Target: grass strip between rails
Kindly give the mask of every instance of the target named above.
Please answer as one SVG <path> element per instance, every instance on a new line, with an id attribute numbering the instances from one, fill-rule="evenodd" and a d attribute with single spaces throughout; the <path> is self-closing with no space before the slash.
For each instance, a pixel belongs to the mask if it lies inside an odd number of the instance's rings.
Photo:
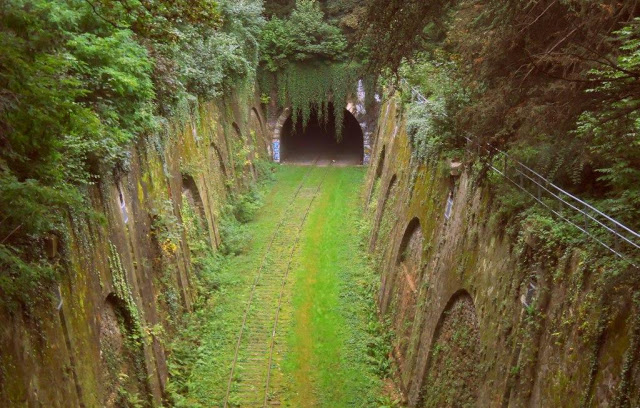
<path id="1" fill-rule="evenodd" d="M 371 291 L 367 290 L 375 278 L 367 261 L 367 257 L 360 245 L 359 224 L 361 214 L 358 197 L 365 172 L 363 168 L 332 168 L 310 214 L 294 260 L 292 300 L 293 322 L 288 339 L 289 349 L 284 362 L 285 377 L 289 378 L 289 397 L 286 402 L 287 407 L 370 407 L 377 406 L 382 381 L 375 375 L 370 359 L 370 348 L 375 342 L 369 327 L 372 303 Z"/>
<path id="2" fill-rule="evenodd" d="M 289 278 L 286 312 L 292 319 L 278 329 L 287 335 L 283 359 L 278 357 L 277 370 L 284 380 L 276 382 L 283 406 L 297 407 L 377 407 L 382 405 L 380 395 L 382 386 L 377 355 L 386 358 L 387 353 L 376 349 L 381 344 L 373 299 L 377 280 L 361 243 L 360 228 L 361 214 L 358 197 L 365 173 L 365 168 L 342 168 L 312 169 L 310 183 L 326 171 L 327 176 L 311 208 L 296 249 Z M 203 297 L 207 299 L 188 317 L 183 329 L 169 347 L 172 353 L 169 363 L 171 377 L 168 388 L 170 404 L 177 407 L 209 407 L 222 405 L 239 330 L 255 275 L 276 226 L 289 209 L 297 188 L 309 170 L 305 167 L 281 166 L 275 177 L 275 182 L 266 187 L 264 205 L 248 225 L 251 232 L 251 244 L 246 251 L 236 256 L 211 255 L 212 259 L 201 273 L 213 275 L 218 285 Z M 288 256 L 275 248 L 271 256 Z"/>

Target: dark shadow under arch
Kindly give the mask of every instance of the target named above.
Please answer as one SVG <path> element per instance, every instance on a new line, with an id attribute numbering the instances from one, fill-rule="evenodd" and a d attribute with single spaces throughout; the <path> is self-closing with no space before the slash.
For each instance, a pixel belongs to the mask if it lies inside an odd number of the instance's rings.
<path id="1" fill-rule="evenodd" d="M 215 143 L 211 143 L 210 147 L 215 152 L 215 157 L 209 157 L 213 160 L 216 160 L 219 165 L 221 173 L 222 179 L 222 183 L 224 186 L 227 193 L 230 193 L 231 191 L 230 185 L 226 181 L 230 179 L 233 176 L 228 173 L 226 165 L 220 150 Z"/>
<path id="2" fill-rule="evenodd" d="M 223 176 L 228 177 L 229 175 L 227 171 L 225 163 L 223 159 L 223 157 L 217 145 L 213 143 L 211 143 L 211 149 L 212 147 L 215 152 L 216 156 L 217 159 L 223 174 Z"/>
<path id="3" fill-rule="evenodd" d="M 140 336 L 138 322 L 128 309 L 125 301 L 112 292 L 106 298 L 101 310 L 99 331 L 101 379 L 103 392 L 102 399 L 103 406 L 118 406 L 121 390 L 125 390 L 130 393 L 136 393 L 142 396 L 147 396 L 147 403 L 150 395 L 149 385 L 147 381 L 147 371 L 144 362 L 144 353 L 141 345 L 131 340 Z"/>
<path id="4" fill-rule="evenodd" d="M 416 321 L 416 314 L 421 284 L 422 256 L 423 238 L 419 219 L 415 217 L 409 221 L 405 229 L 398 251 L 396 261 L 391 267 L 391 274 L 385 310 L 390 320 L 394 335 L 393 354 L 400 373 L 409 373 L 409 367 L 413 364 L 412 347 L 415 340 L 412 336 Z M 406 377 L 401 380 L 406 382 Z"/>
<path id="5" fill-rule="evenodd" d="M 206 224 L 205 206 L 201 196 L 198 188 L 193 177 L 187 174 L 182 174 L 182 191 L 183 199 L 188 200 L 188 204 L 194 208 L 200 218 L 202 223 Z"/>
<path id="6" fill-rule="evenodd" d="M 291 116 L 284 123 L 281 133 L 281 161 L 292 163 L 312 163 L 317 159 L 324 161 L 334 161 L 344 164 L 362 164 L 364 153 L 364 136 L 359 123 L 352 113 L 345 109 L 343 121 L 341 125 L 342 133 L 342 139 L 338 141 L 334 112 L 332 104 L 328 105 L 326 121 L 321 118 L 316 109 L 312 110 L 308 124 L 304 128 L 302 118 L 298 117 L 295 125 Z"/>
<path id="7" fill-rule="evenodd" d="M 412 247 L 419 244 L 419 249 L 418 253 L 421 253 L 422 249 L 422 234 L 420 222 L 418 218 L 414 217 L 409 223 L 406 228 L 399 249 L 395 263 L 400 264 L 408 260 L 412 253 L 416 248 Z"/>
<path id="8" fill-rule="evenodd" d="M 384 164 L 386 152 L 386 147 L 387 146 L 383 145 L 379 159 L 377 164 L 375 176 L 375 180 L 379 180 L 381 176 L 384 168 Z"/>
<path id="9" fill-rule="evenodd" d="M 244 140 L 244 138 L 239 126 L 235 121 L 234 123 L 233 121 L 232 126 L 236 134 L 240 139 Z"/>

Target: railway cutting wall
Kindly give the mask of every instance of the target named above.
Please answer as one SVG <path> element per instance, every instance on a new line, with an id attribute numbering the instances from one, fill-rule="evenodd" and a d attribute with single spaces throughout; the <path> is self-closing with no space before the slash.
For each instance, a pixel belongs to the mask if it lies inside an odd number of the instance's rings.
<path id="1" fill-rule="evenodd" d="M 463 170 L 444 159 L 421 164 L 412 159 L 411 141 L 405 126 L 405 118 L 399 98 L 392 97 L 384 102 L 373 138 L 372 156 L 363 198 L 366 215 L 371 227 L 369 247 L 381 278 L 379 297 L 380 313 L 395 334 L 392 351 L 395 368 L 394 378 L 410 407 L 467 406 L 498 407 L 547 406 L 638 406 L 640 400 L 638 288 L 623 279 L 602 279 L 607 270 L 591 268 L 587 261 L 587 249 L 579 245 L 564 249 L 548 241 L 549 226 L 531 224 L 515 230 L 502 222 L 496 185 L 506 181 L 485 176 L 486 169 L 469 154 L 462 161 Z"/>
<path id="2" fill-rule="evenodd" d="M 181 120 L 170 124 L 168 134 L 161 138 L 147 137 L 131 148 L 129 167 L 113 173 L 102 174 L 90 190 L 90 201 L 98 217 L 91 220 L 68 216 L 70 234 L 63 247 L 52 237 L 50 255 L 60 268 L 59 285 L 43 288 L 50 295 L 31 304 L 0 312 L 0 405 L 11 407 L 110 407 L 123 400 L 137 401 L 143 406 L 161 406 L 168 375 L 166 342 L 179 328 L 182 315 L 192 309 L 196 292 L 194 276 L 197 272 L 190 259 L 189 243 L 182 224 L 182 210 L 187 201 L 203 225 L 211 248 L 220 246 L 220 220 L 224 207 L 231 195 L 244 193 L 255 182 L 258 162 L 271 159 L 267 150 L 270 143 L 260 105 L 253 97 L 236 97 L 199 105 Z"/>

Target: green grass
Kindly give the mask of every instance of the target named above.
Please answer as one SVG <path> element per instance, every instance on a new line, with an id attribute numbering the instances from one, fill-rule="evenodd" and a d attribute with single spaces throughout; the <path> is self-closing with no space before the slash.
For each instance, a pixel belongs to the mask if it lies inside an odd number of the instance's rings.
<path id="1" fill-rule="evenodd" d="M 367 289 L 374 279 L 360 244 L 358 196 L 365 171 L 361 168 L 331 168 L 320 195 L 310 213 L 294 261 L 296 267 L 293 273 L 293 322 L 288 339 L 289 351 L 285 358 L 284 367 L 285 377 L 290 379 L 288 405 L 298 407 L 374 407 L 382 383 L 373 373 L 369 357 L 369 345 L 374 343 L 368 328 L 372 299 Z"/>
<path id="2" fill-rule="evenodd" d="M 377 355 L 370 345 L 380 343 L 370 327 L 376 327 L 372 286 L 376 279 L 360 246 L 358 197 L 365 172 L 362 168 L 312 169 L 306 183 L 307 187 L 314 185 L 326 174 L 321 190 L 312 205 L 295 251 L 283 306 L 283 319 L 277 330 L 285 335 L 274 359 L 277 372 L 272 383 L 273 393 L 278 395 L 284 406 L 301 407 L 376 407 L 382 383 L 375 373 L 376 365 L 370 355 Z M 208 294 L 207 300 L 187 320 L 185 327 L 171 345 L 169 393 L 175 407 L 204 407 L 221 406 L 226 391 L 238 333 L 253 280 L 276 226 L 287 210 L 296 190 L 310 168 L 281 166 L 273 182 L 265 187 L 265 200 L 255 219 L 248 224 L 252 238 L 247 252 L 236 256 L 214 256 L 206 262 L 205 274 L 210 274 L 219 285 Z M 290 255 L 281 248 L 293 245 L 298 231 L 282 231 L 284 240 L 273 247 L 271 256 L 281 261 Z M 301 196 L 310 193 L 308 187 L 292 206 L 297 212 L 306 207 Z M 266 266 L 267 273 L 273 265 L 284 263 L 271 261 Z M 254 305 L 267 313 L 268 305 Z M 242 377 L 243 367 L 238 367 L 235 375 Z"/>
<path id="3" fill-rule="evenodd" d="M 267 185 L 264 206 L 259 210 L 255 219 L 248 223 L 251 233 L 251 244 L 248 251 L 237 256 L 219 257 L 211 260 L 210 265 L 203 273 L 213 275 L 220 288 L 211 292 L 205 304 L 189 316 L 184 328 L 170 346 L 173 355 L 169 360 L 171 375 L 169 390 L 176 407 L 205 407 L 220 406 L 225 394 L 239 328 L 252 282 L 271 235 L 304 175 L 299 169 L 282 167 L 276 174 L 274 182 Z"/>

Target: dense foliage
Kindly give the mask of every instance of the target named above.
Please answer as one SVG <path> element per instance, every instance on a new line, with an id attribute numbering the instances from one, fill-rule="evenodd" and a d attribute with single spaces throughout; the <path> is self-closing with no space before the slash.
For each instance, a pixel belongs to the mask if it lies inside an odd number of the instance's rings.
<path id="1" fill-rule="evenodd" d="M 344 67 L 341 61 L 345 59 L 346 40 L 339 28 L 326 22 L 324 14 L 316 0 L 298 0 L 288 17 L 282 18 L 275 15 L 265 24 L 260 41 L 261 57 L 260 87 L 268 100 L 271 94 L 277 94 L 277 104 L 281 107 L 292 105 L 294 122 L 301 112 L 304 125 L 309 120 L 311 109 L 317 109 L 322 117 L 326 112 L 329 99 L 336 96 L 336 100 L 344 95 L 332 95 L 335 88 L 344 89 L 343 83 L 336 80 Z M 341 105 L 334 113 L 341 114 L 342 110 Z"/>
<path id="2" fill-rule="evenodd" d="M 541 295 L 526 309 L 525 326 L 505 336 L 519 347 L 517 363 L 512 365 L 505 400 L 510 405 L 530 403 L 531 394 L 518 401 L 511 390 L 535 382 L 544 357 L 540 355 L 540 340 L 544 331 L 555 336 L 570 327 L 586 348 L 576 361 L 589 361 L 591 372 L 579 391 L 571 382 L 558 394 L 560 402 L 567 390 L 578 394 L 581 406 L 597 405 L 603 372 L 613 367 L 602 359 L 613 335 L 628 336 L 631 345 L 615 350 L 625 355 L 620 369 L 620 381 L 612 387 L 611 406 L 633 406 L 632 378 L 637 375 L 638 323 L 627 305 L 638 298 L 640 254 L 605 228 L 588 222 L 589 217 L 569 209 L 522 177 L 520 182 L 529 193 L 522 192 L 489 165 L 506 170 L 504 154 L 480 149 L 466 141 L 465 136 L 499 148 L 564 189 L 589 202 L 635 230 L 640 230 L 640 116 L 640 1 L 518 0 L 462 0 L 450 2 L 433 1 L 369 0 L 368 20 L 372 25 L 362 32 L 363 43 L 371 49 L 370 67 L 394 83 L 396 75 L 409 81 L 400 83 L 402 97 L 409 104 L 406 113 L 413 160 L 462 158 L 474 187 L 481 186 L 488 199 L 486 214 L 512 247 L 509 255 L 518 260 L 517 272 L 509 277 L 511 283 L 520 281 L 523 288 L 533 279 Z M 425 405 L 444 406 L 442 389 L 426 390 Z M 428 99 L 419 104 L 410 102 L 409 85 L 417 88 Z M 554 324 L 550 305 L 561 301 L 562 323 Z M 604 243 L 625 255 L 618 256 L 599 243 Z M 616 319 L 625 320 L 626 329 L 612 323 Z M 567 344 L 564 339 L 554 338 L 555 345 Z M 435 348 L 430 360 L 437 364 L 438 359 Z M 512 166 L 507 176 L 517 176 Z M 456 373 L 458 382 L 465 374 Z"/>
<path id="3" fill-rule="evenodd" d="M 0 205 L 3 209 L 0 219 L 0 292 L 4 297 L 10 290 L 24 296 L 28 291 L 13 288 L 28 269 L 35 275 L 53 276 L 51 272 L 41 272 L 41 265 L 48 265 L 40 251 L 43 239 L 52 233 L 64 237 L 69 215 L 78 216 L 87 211 L 86 190 L 100 174 L 116 169 L 127 169 L 129 144 L 138 138 L 159 133 L 161 125 L 197 98 L 213 98 L 241 81 L 253 80 L 257 63 L 259 29 L 263 24 L 261 2 L 257 0 L 238 2 L 229 0 L 164 1 L 7 0 L 0 5 L 0 152 Z M 39 280 L 34 278 L 29 280 L 34 286 Z"/>
<path id="4" fill-rule="evenodd" d="M 363 46 L 368 49 L 367 55 L 371 69 L 375 72 L 381 72 L 388 68 L 393 71 L 397 71 L 404 59 L 419 51 L 422 47 L 431 48 L 432 41 L 440 41 L 443 37 L 445 29 L 444 23 L 449 5 L 453 3 L 440 0 L 429 1 L 419 0 L 369 0 L 364 19 L 367 23 L 359 30 L 359 37 Z"/>
<path id="5" fill-rule="evenodd" d="M 371 0 L 367 19 L 373 23 L 363 34 L 363 42 L 372 48 L 371 66 L 381 72 L 398 72 L 430 98 L 430 106 L 410 109 L 412 135 L 417 135 L 417 149 L 454 151 L 464 146 L 462 135 L 472 135 L 509 152 L 562 186 L 592 200 L 621 220 L 637 229 L 640 225 L 640 192 L 637 186 L 640 164 L 638 113 L 640 107 L 639 24 L 636 17 L 640 12 L 639 2 L 615 2 L 548 1 L 532 2 L 479 0 L 451 2 L 386 2 Z"/>
<path id="6" fill-rule="evenodd" d="M 314 0 L 297 0 L 294 8 L 288 17 L 284 18 L 274 16 L 265 24 L 261 39 L 261 65 L 260 86 L 268 101 L 270 93 L 277 98 L 277 104 L 281 107 L 292 106 L 294 122 L 300 116 L 304 126 L 308 122 L 312 110 L 316 110 L 321 118 L 326 119 L 329 102 L 333 102 L 337 136 L 341 137 L 341 125 L 348 94 L 355 91 L 358 77 L 358 64 L 348 62 L 347 40 L 340 28 L 327 22 L 319 3 Z"/>
<path id="7" fill-rule="evenodd" d="M 275 16 L 267 22 L 262 33 L 261 45 L 262 49 L 261 57 L 266 69 L 271 72 L 275 72 L 286 67 L 289 63 L 302 62 L 313 60 L 342 60 L 345 56 L 346 40 L 339 28 L 324 22 L 324 14 L 320 9 L 319 4 L 312 0 L 298 0 L 296 7 L 288 18 L 282 19 Z"/>

